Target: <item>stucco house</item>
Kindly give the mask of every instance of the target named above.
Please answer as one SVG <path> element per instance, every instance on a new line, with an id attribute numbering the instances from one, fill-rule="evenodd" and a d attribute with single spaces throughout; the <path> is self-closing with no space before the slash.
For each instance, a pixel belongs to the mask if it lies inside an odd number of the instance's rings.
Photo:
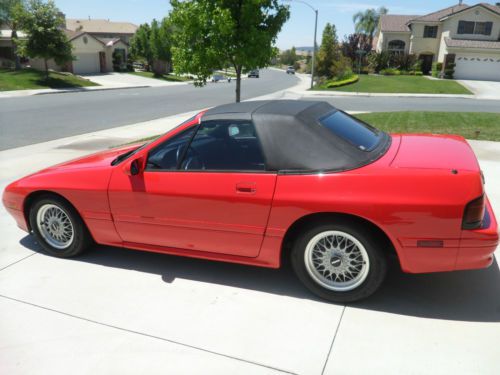
<path id="1" fill-rule="evenodd" d="M 132 23 L 124 22 L 113 22 L 108 20 L 96 19 L 65 19 L 65 25 L 61 26 L 72 44 L 75 60 L 63 66 L 59 66 L 53 61 L 48 61 L 49 69 L 69 71 L 75 74 L 86 74 L 103 73 L 113 71 L 113 53 L 117 52 L 122 55 L 122 61 L 126 61 L 129 46 L 128 42 L 135 33 L 138 27 Z M 2 29 L 0 35 L 0 54 L 6 58 L 11 58 L 11 41 L 10 36 L 11 30 Z M 40 59 L 30 59 L 29 64 L 36 69 L 44 70 L 44 61 Z M 23 37 L 22 32 L 20 37 Z"/>
<path id="2" fill-rule="evenodd" d="M 455 63 L 455 69 L 454 78 L 459 79 L 486 80 L 500 81 L 500 3 L 493 4 L 483 3 L 468 5 L 461 2 L 456 5 L 425 15 L 384 15 L 380 17 L 379 28 L 375 48 L 377 52 L 386 51 L 393 53 L 407 53 L 417 55 L 422 61 L 422 71 L 427 74 L 431 69 L 433 62 L 443 62 L 443 68 L 449 63 Z"/>

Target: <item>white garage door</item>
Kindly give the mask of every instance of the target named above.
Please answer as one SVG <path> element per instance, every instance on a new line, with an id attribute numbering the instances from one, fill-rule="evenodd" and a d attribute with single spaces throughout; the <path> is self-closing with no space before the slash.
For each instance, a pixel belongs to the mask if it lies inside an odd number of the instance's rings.
<path id="1" fill-rule="evenodd" d="M 78 74 L 100 73 L 99 57 L 98 53 L 81 53 L 75 55 L 76 59 L 73 63 L 73 73 Z"/>
<path id="2" fill-rule="evenodd" d="M 483 80 L 500 81 L 500 54 L 495 55 L 477 54 L 457 54 L 455 60 L 456 64 L 454 78 L 457 79 Z"/>

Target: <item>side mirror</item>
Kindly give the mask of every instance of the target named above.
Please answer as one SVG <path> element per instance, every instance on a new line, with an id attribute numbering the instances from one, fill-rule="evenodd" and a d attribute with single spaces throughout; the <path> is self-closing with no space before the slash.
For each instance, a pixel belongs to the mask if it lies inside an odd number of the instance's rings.
<path id="1" fill-rule="evenodd" d="M 137 158 L 125 163 L 125 164 L 123 169 L 126 174 L 132 176 L 133 176 L 141 174 L 144 170 L 144 163 L 142 158 Z"/>

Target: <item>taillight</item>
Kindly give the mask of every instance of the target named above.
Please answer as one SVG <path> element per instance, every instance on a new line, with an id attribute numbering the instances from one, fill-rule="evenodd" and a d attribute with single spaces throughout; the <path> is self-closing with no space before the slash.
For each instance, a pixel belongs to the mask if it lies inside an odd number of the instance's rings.
<path id="1" fill-rule="evenodd" d="M 485 200 L 483 196 L 473 200 L 466 205 L 464 212 L 462 224 L 462 229 L 477 229 L 481 227 L 484 216 L 485 210 Z"/>

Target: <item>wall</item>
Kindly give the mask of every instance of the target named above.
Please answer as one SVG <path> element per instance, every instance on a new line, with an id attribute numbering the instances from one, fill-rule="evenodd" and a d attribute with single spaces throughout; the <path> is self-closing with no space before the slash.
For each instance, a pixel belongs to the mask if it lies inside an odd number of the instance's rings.
<path id="1" fill-rule="evenodd" d="M 431 53 L 436 56 L 439 51 L 440 39 L 440 35 L 442 31 L 442 27 L 435 23 L 412 23 L 412 29 L 411 44 L 410 53 L 418 55 L 422 53 Z M 438 26 L 437 38 L 423 38 L 425 25 L 432 26 Z"/>
<path id="2" fill-rule="evenodd" d="M 410 47 L 410 33 L 408 32 L 384 32 L 383 35 L 383 40 L 381 45 L 383 50 L 387 50 L 388 48 L 388 44 L 393 40 L 401 40 L 405 42 L 405 52 L 409 53 L 408 52 Z"/>
<path id="3" fill-rule="evenodd" d="M 97 53 L 104 50 L 104 44 L 89 35 L 84 35 L 72 40 L 73 50 L 73 54 L 84 53 Z M 87 43 L 84 42 L 87 41 Z"/>
<path id="4" fill-rule="evenodd" d="M 459 13 L 451 17 L 443 22 L 443 30 L 450 31 L 450 38 L 463 39 L 486 40 L 499 40 L 500 36 L 500 16 L 493 13 L 492 12 L 481 7 L 478 7 Z M 467 21 L 486 22 L 493 22 L 492 32 L 490 36 L 485 35 L 469 34 L 457 34 L 459 20 Z"/>

